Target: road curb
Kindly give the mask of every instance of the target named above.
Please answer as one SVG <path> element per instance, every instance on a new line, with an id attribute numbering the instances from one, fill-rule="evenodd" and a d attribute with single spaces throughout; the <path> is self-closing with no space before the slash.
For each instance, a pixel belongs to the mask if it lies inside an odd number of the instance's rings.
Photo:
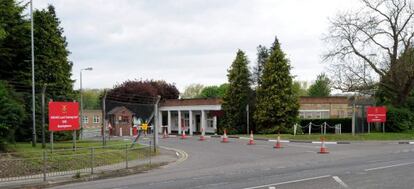
<path id="1" fill-rule="evenodd" d="M 403 142 L 398 142 L 398 144 L 414 144 L 414 142 L 408 141 L 401 141 Z"/>

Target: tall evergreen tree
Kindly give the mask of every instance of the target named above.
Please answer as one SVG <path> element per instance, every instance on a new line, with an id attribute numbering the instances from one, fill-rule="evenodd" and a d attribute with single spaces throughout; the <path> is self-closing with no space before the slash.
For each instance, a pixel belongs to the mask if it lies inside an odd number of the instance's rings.
<path id="1" fill-rule="evenodd" d="M 243 51 L 238 50 L 237 55 L 230 68 L 227 76 L 229 85 L 227 90 L 223 98 L 222 108 L 224 112 L 224 119 L 223 117 L 224 124 L 223 126 L 228 129 L 229 132 L 235 132 L 239 133 L 243 132 L 246 125 L 246 106 L 248 103 L 248 98 L 251 90 L 250 87 L 250 73 L 248 67 L 248 61 L 247 57 Z"/>
<path id="2" fill-rule="evenodd" d="M 36 82 L 40 85 L 46 84 L 51 85 L 47 93 L 53 97 L 60 96 L 73 97 L 73 80 L 71 79 L 72 63 L 68 58 L 70 52 L 67 49 L 67 44 L 66 39 L 63 35 L 63 29 L 60 25 L 60 21 L 57 17 L 54 7 L 50 5 L 46 9 L 34 11 L 34 26 L 35 48 L 35 78 Z"/>
<path id="3" fill-rule="evenodd" d="M 23 11 L 25 7 L 18 4 L 13 0 L 0 0 L 0 80 L 17 81 L 22 82 L 19 84 L 29 86 L 31 82 L 27 82 L 30 78 L 30 62 L 27 61 L 30 60 L 30 26 L 28 21 L 23 18 Z"/>
<path id="4" fill-rule="evenodd" d="M 261 78 L 263 71 L 264 66 L 269 56 L 269 52 L 271 52 L 265 46 L 259 45 L 257 48 L 257 61 L 253 71 L 253 79 L 254 83 L 257 87 L 261 85 Z"/>
<path id="5" fill-rule="evenodd" d="M 271 49 L 271 54 L 266 63 L 263 70 L 263 74 L 261 79 L 262 83 L 258 88 L 257 93 L 257 105 L 254 118 L 255 118 L 257 131 L 263 133 L 286 132 L 290 129 L 297 120 L 299 106 L 297 94 L 293 91 L 292 84 L 292 77 L 290 73 L 291 67 L 280 46 L 278 39 L 276 38 Z"/>

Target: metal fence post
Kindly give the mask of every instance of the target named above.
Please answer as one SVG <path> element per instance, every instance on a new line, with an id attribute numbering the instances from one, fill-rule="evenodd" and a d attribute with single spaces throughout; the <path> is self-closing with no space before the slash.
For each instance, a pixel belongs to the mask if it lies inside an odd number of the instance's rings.
<path id="1" fill-rule="evenodd" d="M 151 141 L 149 141 L 149 148 L 148 152 L 149 154 L 148 153 L 149 157 L 149 167 L 151 167 Z"/>
<path id="2" fill-rule="evenodd" d="M 91 162 L 91 174 L 94 174 L 94 149 L 92 146 L 91 150 L 90 154 L 91 152 L 91 158 L 90 156 L 91 160 L 90 158 Z"/>
<path id="3" fill-rule="evenodd" d="M 326 129 L 327 123 L 325 121 L 324 126 L 324 135 L 326 135 Z"/>
<path id="4" fill-rule="evenodd" d="M 126 143 L 125 148 L 125 155 L 126 169 L 128 169 L 128 146 Z"/>
<path id="5" fill-rule="evenodd" d="M 46 156 L 46 152 L 47 151 L 43 150 L 43 181 L 46 181 L 46 160 L 47 162 Z"/>
<path id="6" fill-rule="evenodd" d="M 311 130 L 312 122 L 309 123 L 308 134 L 311 135 Z"/>

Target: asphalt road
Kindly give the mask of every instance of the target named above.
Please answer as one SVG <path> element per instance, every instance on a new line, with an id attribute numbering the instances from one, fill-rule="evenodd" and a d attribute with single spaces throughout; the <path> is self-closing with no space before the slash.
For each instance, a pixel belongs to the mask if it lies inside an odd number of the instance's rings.
<path id="1" fill-rule="evenodd" d="M 161 145 L 182 150 L 188 154 L 188 158 L 184 161 L 167 166 L 167 167 L 140 174 L 117 178 L 65 185 L 55 188 L 104 189 L 130 189 L 134 188 L 145 189 L 161 189 L 208 188 L 277 189 L 316 188 L 320 189 L 325 188 L 405 188 L 414 188 L 414 145 L 405 145 L 388 142 L 374 142 L 331 145 L 327 145 L 330 154 L 316 154 L 321 145 L 313 144 L 284 143 L 284 149 L 273 149 L 273 144 L 269 142 L 256 141 L 257 145 L 247 145 L 247 140 L 230 139 L 230 143 L 221 143 L 218 138 L 210 138 L 205 141 L 198 141 L 196 137 L 183 140 L 176 138 L 160 139 Z"/>

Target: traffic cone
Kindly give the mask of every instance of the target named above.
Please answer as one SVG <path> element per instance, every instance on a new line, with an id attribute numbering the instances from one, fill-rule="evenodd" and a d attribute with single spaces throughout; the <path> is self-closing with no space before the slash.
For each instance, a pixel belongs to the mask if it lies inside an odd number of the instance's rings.
<path id="1" fill-rule="evenodd" d="M 164 131 L 163 136 L 164 140 L 166 138 L 168 138 L 168 135 L 165 129 Z"/>
<path id="2" fill-rule="evenodd" d="M 253 132 L 251 131 L 249 140 L 248 145 L 254 145 L 255 144 L 253 134 Z"/>
<path id="3" fill-rule="evenodd" d="M 322 136 L 321 139 L 321 147 L 319 152 L 317 153 L 322 154 L 328 154 L 329 153 L 327 147 L 325 145 L 325 140 Z"/>
<path id="4" fill-rule="evenodd" d="M 201 134 L 199 140 L 200 141 L 204 141 L 205 139 L 204 133 L 204 129 L 202 127 L 201 130 Z"/>
<path id="5" fill-rule="evenodd" d="M 185 133 L 185 129 L 184 131 L 183 129 L 181 139 L 186 139 L 187 138 Z"/>
<path id="6" fill-rule="evenodd" d="M 220 142 L 224 143 L 228 143 L 229 142 L 228 139 L 226 132 L 226 128 L 224 131 L 224 133 L 222 137 L 222 141 Z"/>
<path id="7" fill-rule="evenodd" d="M 280 140 L 280 133 L 277 137 L 277 140 L 274 147 L 274 148 L 278 149 L 283 147 L 282 146 Z"/>

